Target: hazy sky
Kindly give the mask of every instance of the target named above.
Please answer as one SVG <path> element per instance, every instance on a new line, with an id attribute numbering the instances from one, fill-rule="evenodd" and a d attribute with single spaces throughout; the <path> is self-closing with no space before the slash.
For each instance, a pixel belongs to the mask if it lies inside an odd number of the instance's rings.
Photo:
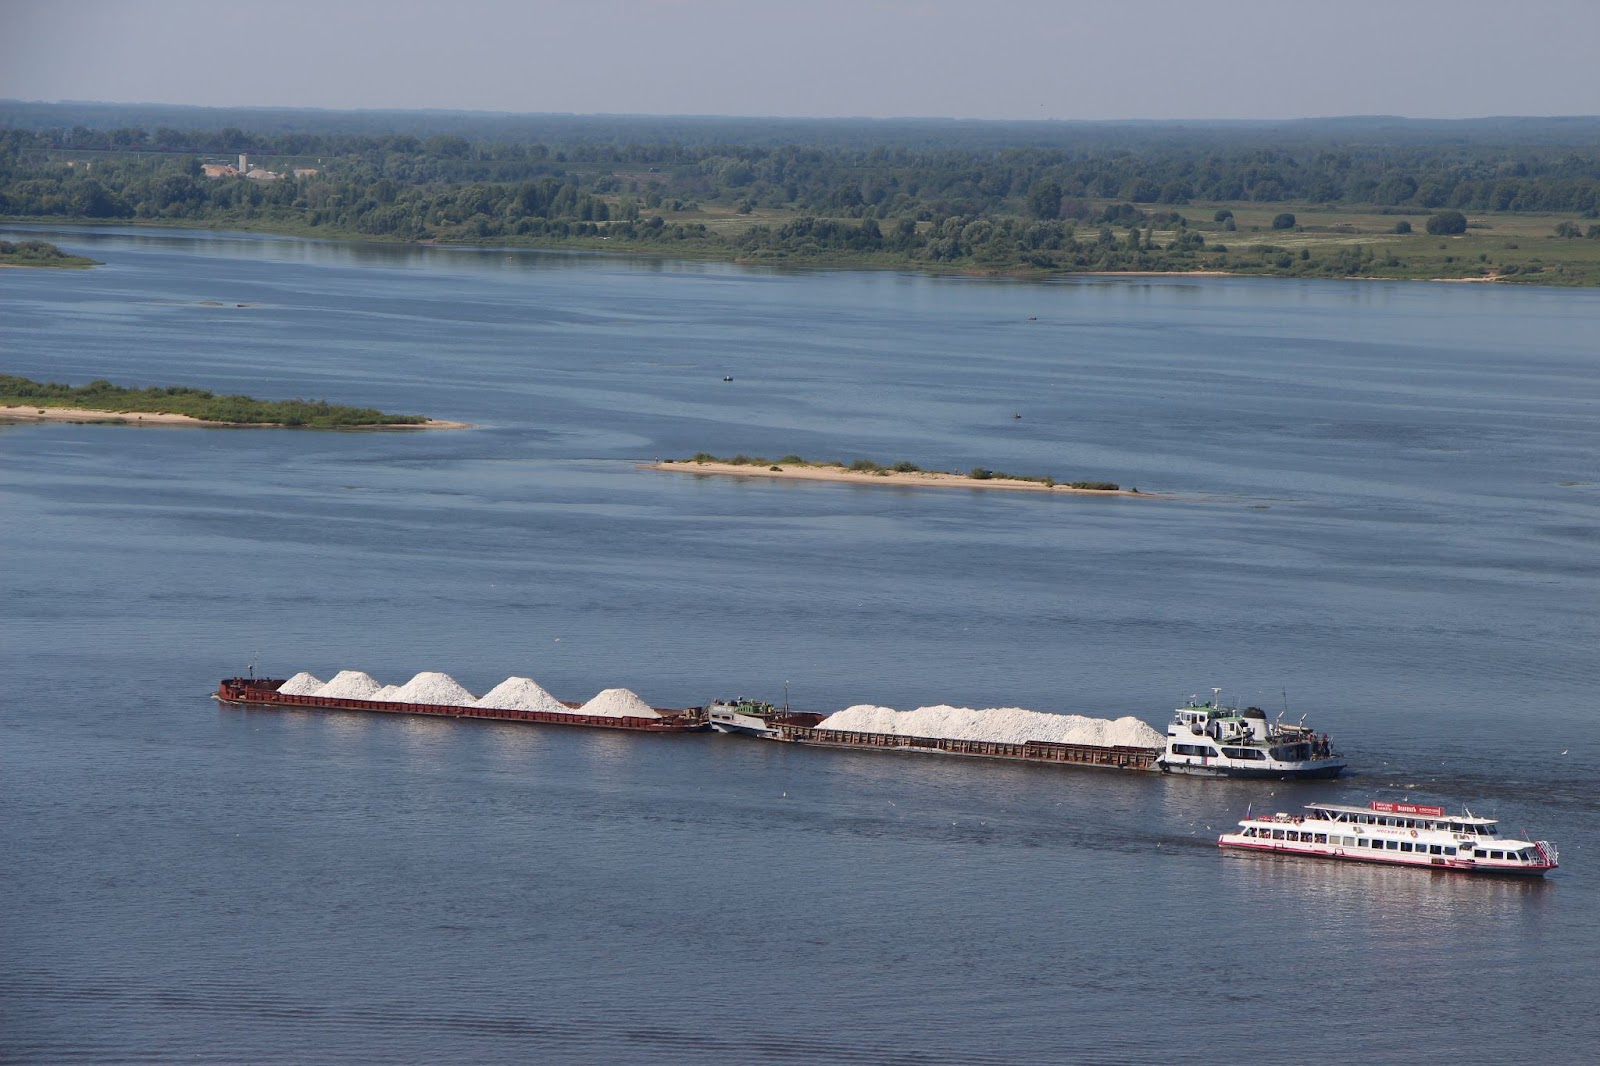
<path id="1" fill-rule="evenodd" d="M 1600 0 L 786 0 L 315 0 L 0 0 L 0 98 L 349 108 L 431 108 L 537 112 L 727 115 L 1110 119 L 1143 118 L 1271 118 L 1387 114 L 1420 117 L 1600 114 Z"/>

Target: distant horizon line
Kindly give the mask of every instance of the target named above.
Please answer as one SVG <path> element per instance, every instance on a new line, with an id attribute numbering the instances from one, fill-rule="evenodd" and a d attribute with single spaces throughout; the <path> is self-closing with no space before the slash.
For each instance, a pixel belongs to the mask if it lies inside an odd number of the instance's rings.
<path id="1" fill-rule="evenodd" d="M 1260 125 L 1335 122 L 1463 123 L 1517 120 L 1560 121 L 1600 120 L 1600 114 L 1556 114 L 1540 115 L 1494 114 L 1463 117 L 1414 116 L 1384 113 L 1262 118 L 1235 117 L 1089 118 L 997 118 L 926 115 L 780 115 L 634 112 L 516 111 L 486 108 L 439 107 L 351 107 L 281 104 L 195 104 L 152 101 L 118 101 L 75 99 L 48 100 L 0 98 L 0 106 L 12 105 L 51 106 L 86 106 L 116 108 L 166 108 L 202 111 L 309 112 L 329 114 L 420 115 L 450 115 L 515 118 L 640 119 L 725 121 L 995 124 L 1048 126 L 1053 125 L 1153 125 L 1176 124 Z"/>

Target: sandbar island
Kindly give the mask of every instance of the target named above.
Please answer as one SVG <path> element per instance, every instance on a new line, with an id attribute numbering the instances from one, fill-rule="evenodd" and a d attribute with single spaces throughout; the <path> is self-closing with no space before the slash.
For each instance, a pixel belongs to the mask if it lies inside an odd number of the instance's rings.
<path id="1" fill-rule="evenodd" d="M 1161 498 L 1157 495 L 1103 481 L 1056 482 L 1052 477 L 1023 477 L 1000 473 L 980 467 L 966 473 L 924 470 L 906 461 L 886 467 L 869 460 L 857 460 L 852 463 L 807 461 L 793 455 L 777 460 L 739 456 L 723 458 L 702 454 L 683 460 L 658 460 L 640 465 L 646 469 L 703 475 L 770 478 L 903 487 L 939 487 L 1074 494 L 1107 497 Z"/>

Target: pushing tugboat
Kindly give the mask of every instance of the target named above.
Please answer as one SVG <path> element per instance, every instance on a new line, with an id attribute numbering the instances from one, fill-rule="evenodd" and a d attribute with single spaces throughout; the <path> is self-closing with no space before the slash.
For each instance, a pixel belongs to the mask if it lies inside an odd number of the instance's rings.
<path id="1" fill-rule="evenodd" d="M 1220 777 L 1289 779 L 1327 779 L 1337 777 L 1347 764 L 1334 750 L 1326 733 L 1320 736 L 1303 724 L 1285 724 L 1267 719 L 1266 712 L 1254 706 L 1241 710 L 1222 705 L 1219 689 L 1213 689 L 1213 700 L 1200 704 L 1191 699 L 1187 705 L 1177 708 L 1167 730 L 1166 744 L 1155 764 L 1165 773 Z"/>
<path id="2" fill-rule="evenodd" d="M 778 708 L 773 703 L 740 696 L 732 700 L 716 700 L 707 705 L 706 712 L 711 729 L 720 734 L 756 737 L 764 739 L 777 739 L 782 735 L 779 726 L 786 725 L 815 726 L 824 716 L 816 713 L 790 711 L 787 707 Z"/>

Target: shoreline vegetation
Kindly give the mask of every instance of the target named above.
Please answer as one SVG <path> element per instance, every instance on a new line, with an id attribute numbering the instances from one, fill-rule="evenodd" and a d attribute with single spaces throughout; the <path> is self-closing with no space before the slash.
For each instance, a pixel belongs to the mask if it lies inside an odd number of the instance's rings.
<path id="1" fill-rule="evenodd" d="M 105 424 L 196 425 L 218 427 L 306 428 L 319 429 L 426 429 L 469 428 L 467 424 L 429 419 L 424 416 L 390 414 L 371 408 L 360 408 L 307 400 L 263 401 L 240 395 L 217 396 L 209 391 L 179 386 L 130 389 L 99 379 L 80 387 L 51 382 L 43 383 L 12 375 L 0 375 L 0 422 L 50 421 Z"/>
<path id="2" fill-rule="evenodd" d="M 1292 123 L 1085 124 L 819 120 L 783 122 L 612 116 L 449 115 L 283 112 L 264 131 L 261 114 L 222 109 L 193 113 L 144 106 L 11 104 L 0 106 L 0 219 L 27 224 L 123 224 L 251 231 L 321 239 L 490 248 L 595 251 L 778 267 L 876 269 L 1036 279 L 1082 276 L 1234 276 L 1451 281 L 1600 287 L 1600 118 L 1485 120 L 1445 123 L 1389 119 L 1306 120 Z"/>
<path id="3" fill-rule="evenodd" d="M 905 460 L 887 466 L 865 458 L 848 463 L 831 461 L 809 461 L 792 454 L 773 460 L 756 456 L 719 457 L 703 452 L 684 460 L 661 460 L 641 465 L 648 469 L 713 475 L 825 481 L 875 485 L 956 487 L 1148 498 L 1162 498 L 1157 494 L 1141 492 L 1135 487 L 1125 489 L 1114 482 L 1098 480 L 1056 481 L 1053 477 L 1012 475 L 977 466 L 966 472 L 926 470 Z"/>
<path id="4" fill-rule="evenodd" d="M 0 239 L 0 267 L 60 269 L 84 269 L 104 264 L 90 258 L 68 254 L 55 245 L 41 240 L 25 240 L 18 242 Z"/>

